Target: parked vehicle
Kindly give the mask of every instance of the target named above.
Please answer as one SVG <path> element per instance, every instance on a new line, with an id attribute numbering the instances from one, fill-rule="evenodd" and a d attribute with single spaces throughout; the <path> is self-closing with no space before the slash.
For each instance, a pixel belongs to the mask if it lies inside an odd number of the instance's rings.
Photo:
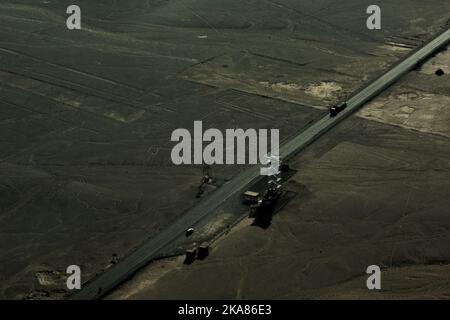
<path id="1" fill-rule="evenodd" d="M 334 117 L 336 116 L 345 109 L 347 108 L 347 103 L 345 102 L 343 102 L 339 104 L 331 107 L 330 110 L 330 117 Z"/>
<path id="2" fill-rule="evenodd" d="M 249 204 L 253 204 L 257 203 L 260 198 L 260 193 L 251 191 L 247 191 L 243 194 L 244 202 L 245 203 Z"/>

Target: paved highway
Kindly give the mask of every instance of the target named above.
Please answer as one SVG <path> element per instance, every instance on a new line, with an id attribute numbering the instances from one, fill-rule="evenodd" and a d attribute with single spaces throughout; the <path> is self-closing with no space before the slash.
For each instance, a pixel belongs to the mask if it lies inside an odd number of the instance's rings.
<path id="1" fill-rule="evenodd" d="M 236 177 L 224 185 L 187 212 L 173 224 L 151 239 L 118 263 L 90 282 L 84 285 L 82 289 L 71 296 L 70 299 L 99 299 L 125 280 L 131 275 L 157 257 L 161 250 L 180 236 L 184 234 L 185 230 L 193 226 L 216 209 L 231 197 L 240 192 L 261 177 L 259 167 L 255 166 Z M 360 108 L 368 101 L 376 96 L 390 86 L 400 78 L 449 43 L 450 39 L 450 30 L 447 30 L 403 60 L 381 76 L 355 94 L 347 101 L 348 107 L 335 117 L 325 116 L 287 143 L 282 146 L 280 150 L 283 159 L 290 158 L 310 144 L 324 133 L 348 116 Z"/>

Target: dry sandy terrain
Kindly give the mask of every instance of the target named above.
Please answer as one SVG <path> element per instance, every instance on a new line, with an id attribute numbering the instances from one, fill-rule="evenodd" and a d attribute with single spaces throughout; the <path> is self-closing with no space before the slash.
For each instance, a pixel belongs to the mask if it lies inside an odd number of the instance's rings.
<path id="1" fill-rule="evenodd" d="M 324 289 L 360 277 L 360 290 L 365 289 L 364 273 L 368 265 L 376 264 L 383 268 L 400 267 L 405 265 L 445 263 L 449 261 L 450 222 L 448 218 L 450 157 L 448 153 L 450 142 L 447 138 L 437 137 L 364 120 L 353 118 L 334 131 L 335 135 L 322 138 L 292 164 L 300 171 L 286 186 L 291 189 L 302 189 L 301 194 L 275 216 L 271 227 L 266 230 L 250 226 L 241 229 L 232 236 L 218 242 L 208 259 L 188 266 L 179 266 L 166 274 L 156 282 L 135 294 L 132 298 L 167 299 L 171 298 L 276 299 L 314 298 L 321 295 Z M 138 274 L 134 283 L 133 289 L 140 283 Z"/>
<path id="2" fill-rule="evenodd" d="M 145 269 L 109 297 L 113 299 L 377 299 L 447 299 L 450 288 L 448 263 L 450 258 L 450 221 L 449 216 L 450 196 L 450 140 L 447 134 L 450 123 L 446 116 L 450 105 L 445 103 L 450 95 L 448 75 L 439 77 L 427 71 L 446 62 L 448 51 L 444 51 L 361 110 L 358 117 L 352 117 L 321 138 L 290 164 L 299 171 L 286 185 L 287 190 L 297 190 L 299 195 L 275 216 L 271 228 L 264 230 L 250 225 L 252 220 L 246 219 L 229 234 L 214 242 L 211 257 L 188 266 L 182 264 L 183 258 L 173 259 L 167 265 L 162 261 Z M 366 289 L 366 267 L 374 264 L 382 267 L 382 291 L 373 292 Z M 395 121 L 405 105 L 415 105 L 423 121 Z M 418 94 L 406 94 L 404 90 L 429 95 L 430 99 L 418 101 Z M 165 269 L 163 274 L 156 271 Z"/>
<path id="3" fill-rule="evenodd" d="M 326 113 L 326 105 L 343 98 L 436 32 L 447 23 L 448 0 L 421 1 L 417 0 L 382 1 L 384 28 L 373 33 L 365 28 L 366 10 L 371 1 L 349 0 L 344 1 L 242 0 L 211 1 L 207 0 L 53 1 L 5 0 L 0 3 L 0 222 L 0 298 L 57 298 L 65 295 L 64 269 L 75 263 L 82 267 L 84 280 L 90 279 L 109 265 L 114 254 L 121 258 L 176 219 L 197 202 L 195 195 L 203 173 L 201 167 L 188 166 L 174 167 L 170 161 L 170 135 L 175 128 L 192 128 L 193 120 L 203 120 L 206 126 L 218 128 L 280 128 L 283 142 Z M 446 187 L 447 139 L 423 137 L 431 142 L 417 145 L 418 133 L 367 120 L 353 119 L 332 136 L 323 139 L 292 165 L 300 170 L 291 183 L 300 195 L 275 218 L 273 227 L 265 231 L 249 227 L 218 247 L 210 260 L 192 266 L 192 277 L 198 268 L 223 268 L 207 274 L 214 279 L 225 269 L 230 281 L 216 297 L 262 297 L 267 293 L 259 289 L 260 279 L 251 277 L 255 268 L 272 275 L 279 265 L 311 273 L 309 261 L 333 240 L 303 234 L 303 228 L 327 234 L 342 233 L 359 220 L 354 214 L 369 215 L 377 210 L 385 211 L 377 228 L 368 223 L 368 231 L 377 232 L 413 207 L 396 212 L 396 205 L 419 206 L 420 197 L 415 195 L 426 181 L 428 191 L 441 202 Z M 81 31 L 68 31 L 65 26 L 67 4 L 81 5 L 83 18 Z M 212 191 L 245 168 L 233 166 L 214 168 L 215 184 Z M 148 291 L 143 297 L 180 297 L 183 293 L 162 282 L 154 282 L 159 291 Z M 340 257 L 345 279 L 359 275 L 361 257 L 347 259 Z M 273 283 L 271 294 L 282 297 L 296 294 L 278 287 L 288 285 L 269 278 L 263 281 Z M 364 116 L 395 124 L 395 118 L 375 112 Z M 420 119 L 428 116 L 419 114 L 404 126 L 422 130 Z M 427 126 L 444 136 L 448 133 L 444 123 L 435 122 Z M 168 271 L 163 278 L 177 287 L 176 273 Z M 434 246 L 433 252 L 424 251 L 430 256 L 447 257 Z M 342 191 L 346 199 L 335 193 L 348 184 L 355 189 Z M 231 224 L 238 211 L 226 208 Z M 357 231 L 351 240 L 359 242 L 365 231 Z M 446 223 L 436 218 L 436 223 L 444 234 Z M 341 249 L 322 255 L 329 258 L 342 253 Z M 222 284 L 206 279 L 209 284 L 219 290 Z M 220 228 L 224 227 L 218 220 L 205 222 Z M 278 259 L 273 259 L 277 247 L 283 248 Z M 367 245 L 364 251 L 383 250 Z M 366 183 L 374 183 L 376 190 L 367 189 Z M 438 203 L 427 201 L 424 210 Z M 299 284 L 305 281 L 301 274 L 296 274 Z M 422 76 L 434 76 L 425 68 Z M 287 263 L 292 255 L 301 259 Z M 420 228 L 435 230 L 418 222 Z M 374 161 L 373 154 L 386 161 Z M 367 164 L 360 164 L 361 159 L 372 160 Z M 261 252 L 261 256 L 253 257 L 251 252 Z M 396 182 L 389 189 L 383 184 Z M 381 254 L 375 257 L 387 263 Z M 328 213 L 322 217 L 315 211 Z"/>
<path id="4" fill-rule="evenodd" d="M 418 69 L 411 73 L 392 89 L 385 92 L 377 99 L 360 111 L 359 115 L 365 118 L 423 132 L 442 135 L 450 138 L 450 98 L 448 84 L 450 80 L 450 51 L 447 49 L 434 57 Z M 444 75 L 440 76 L 436 76 L 436 71 L 440 69 L 444 71 Z"/>

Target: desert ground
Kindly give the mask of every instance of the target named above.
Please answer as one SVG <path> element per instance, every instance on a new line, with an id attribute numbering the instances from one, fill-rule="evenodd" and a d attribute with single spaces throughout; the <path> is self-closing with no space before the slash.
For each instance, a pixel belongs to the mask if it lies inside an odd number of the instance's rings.
<path id="1" fill-rule="evenodd" d="M 183 256 L 159 261 L 145 269 L 111 295 L 110 299 L 361 299 L 447 299 L 450 287 L 448 266 L 450 233 L 449 204 L 450 141 L 442 122 L 438 120 L 449 112 L 450 105 L 443 103 L 450 93 L 448 75 L 443 79 L 428 71 L 450 58 L 450 52 L 445 50 L 362 109 L 357 116 L 347 120 L 295 158 L 290 165 L 299 171 L 286 185 L 286 189 L 297 192 L 298 196 L 275 215 L 269 229 L 252 226 L 252 219 L 246 218 L 229 232 L 212 243 L 211 255 L 205 260 L 183 265 Z M 366 269 L 370 264 L 382 267 L 382 291 L 368 291 Z M 409 121 L 403 116 L 398 116 L 410 105 L 416 108 L 407 114 L 413 119 L 423 116 L 423 121 Z M 418 96 L 407 94 L 416 91 Z"/>
<path id="2" fill-rule="evenodd" d="M 204 170 L 201 166 L 174 166 L 170 160 L 172 130 L 193 127 L 193 120 L 202 120 L 205 126 L 217 128 L 280 128 L 282 143 L 325 114 L 329 105 L 343 99 L 442 29 L 449 27 L 448 0 L 419 0 L 379 1 L 383 11 L 383 30 L 369 31 L 365 26 L 369 1 L 345 0 L 210 1 L 205 0 L 57 1 L 5 0 L 0 3 L 0 178 L 0 299 L 65 298 L 65 267 L 80 264 L 86 282 L 171 223 L 201 199 L 195 197 Z M 281 298 L 342 297 L 347 291 L 335 285 L 348 280 L 349 295 L 358 289 L 356 283 L 366 265 L 376 263 L 392 270 L 392 278 L 401 276 L 404 267 L 431 264 L 439 275 L 447 269 L 433 265 L 449 262 L 448 175 L 449 165 L 448 54 L 444 51 L 307 149 L 290 163 L 297 172 L 285 186 L 297 194 L 274 218 L 268 230 L 250 226 L 237 198 L 200 225 L 202 240 L 228 229 L 225 235 L 216 239 L 209 259 L 185 267 L 177 258 L 152 264 L 111 296 L 132 298 Z M 241 166 L 213 166 L 214 184 L 204 197 L 246 168 Z M 82 10 L 82 30 L 70 31 L 65 27 L 67 5 L 78 4 Z M 176 254 L 189 243 L 182 239 L 164 252 L 168 255 Z M 445 69 L 447 75 L 436 77 L 435 68 Z"/>

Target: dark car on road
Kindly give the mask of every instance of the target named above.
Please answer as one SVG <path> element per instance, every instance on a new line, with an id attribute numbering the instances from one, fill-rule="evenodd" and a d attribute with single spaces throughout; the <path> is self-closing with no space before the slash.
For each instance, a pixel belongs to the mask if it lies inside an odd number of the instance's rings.
<path id="1" fill-rule="evenodd" d="M 340 112 L 347 108 L 347 104 L 348 103 L 344 102 L 337 105 L 331 107 L 330 110 L 330 116 L 333 117 L 337 116 Z"/>

